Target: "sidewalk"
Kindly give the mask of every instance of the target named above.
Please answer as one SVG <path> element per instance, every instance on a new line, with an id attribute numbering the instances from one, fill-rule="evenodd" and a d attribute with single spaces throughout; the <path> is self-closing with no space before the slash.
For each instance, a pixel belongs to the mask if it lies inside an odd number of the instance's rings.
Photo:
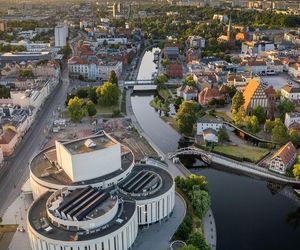
<path id="1" fill-rule="evenodd" d="M 25 231 L 26 232 L 18 232 L 20 231 L 15 232 L 11 241 L 8 249 L 13 250 L 31 250 L 30 244 L 28 236 L 26 224 L 27 214 L 28 209 L 33 201 L 31 193 L 27 192 L 21 192 L 21 193 L 18 197 L 8 208 L 5 212 L 2 219 L 3 219 L 3 224 L 17 224 L 19 229 L 20 228 L 24 227 Z M 28 179 L 24 184 L 24 186 L 28 186 Z"/>

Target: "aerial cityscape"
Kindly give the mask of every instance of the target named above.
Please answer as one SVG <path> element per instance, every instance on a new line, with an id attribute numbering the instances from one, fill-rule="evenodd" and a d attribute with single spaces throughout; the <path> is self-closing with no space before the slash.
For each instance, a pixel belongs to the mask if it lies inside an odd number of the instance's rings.
<path id="1" fill-rule="evenodd" d="M 93 0 L 0 0 L 0 250 L 256 250 L 298 250 L 300 242 L 300 0 L 109 0 L 105 1 Z"/>

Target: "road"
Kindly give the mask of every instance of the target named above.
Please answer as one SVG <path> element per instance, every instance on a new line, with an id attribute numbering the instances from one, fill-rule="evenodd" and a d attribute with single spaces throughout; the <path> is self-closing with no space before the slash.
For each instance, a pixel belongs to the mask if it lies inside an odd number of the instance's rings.
<path id="1" fill-rule="evenodd" d="M 42 108 L 38 113 L 35 121 L 16 149 L 13 156 L 8 161 L 5 172 L 0 179 L 0 217 L 8 207 L 17 197 L 20 193 L 23 184 L 29 176 L 29 171 L 28 164 L 34 154 L 38 152 L 46 139 L 45 128 L 50 127 L 53 121 L 56 117 L 58 107 L 63 107 L 67 93 L 69 84 L 67 66 L 62 73 L 62 82 L 64 83 L 58 85 L 48 98 Z"/>

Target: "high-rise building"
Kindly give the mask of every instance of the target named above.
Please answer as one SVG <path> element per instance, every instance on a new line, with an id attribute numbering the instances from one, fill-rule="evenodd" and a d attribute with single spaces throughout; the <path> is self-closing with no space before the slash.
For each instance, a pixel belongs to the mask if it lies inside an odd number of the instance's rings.
<path id="1" fill-rule="evenodd" d="M 55 27 L 55 46 L 58 47 L 62 47 L 66 45 L 67 44 L 68 30 L 68 26 L 65 24 L 60 24 Z"/>

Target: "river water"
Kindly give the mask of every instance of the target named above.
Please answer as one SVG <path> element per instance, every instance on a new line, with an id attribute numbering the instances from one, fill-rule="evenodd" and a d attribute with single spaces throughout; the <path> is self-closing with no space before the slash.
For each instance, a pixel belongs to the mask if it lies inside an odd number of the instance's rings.
<path id="1" fill-rule="evenodd" d="M 231 173 L 224 172 L 211 167 L 194 169 L 194 173 L 206 176 L 209 183 L 209 189 L 212 201 L 212 208 L 215 217 L 217 229 L 217 250 L 296 250 L 300 249 L 300 206 L 294 201 L 279 193 L 273 192 L 269 189 L 270 184 L 265 181 Z M 171 152 L 177 149 L 180 136 L 167 124 L 162 121 L 158 113 L 148 104 L 154 96 L 134 96 L 131 98 L 133 110 L 141 126 L 145 132 L 162 151 L 167 152 Z M 187 167 L 198 165 L 193 158 L 190 157 L 185 160 Z M 146 52 L 144 62 L 152 63 L 153 54 Z M 150 70 L 144 64 L 139 70 Z M 148 72 L 144 73 L 140 72 L 140 75 L 153 74 Z"/>

